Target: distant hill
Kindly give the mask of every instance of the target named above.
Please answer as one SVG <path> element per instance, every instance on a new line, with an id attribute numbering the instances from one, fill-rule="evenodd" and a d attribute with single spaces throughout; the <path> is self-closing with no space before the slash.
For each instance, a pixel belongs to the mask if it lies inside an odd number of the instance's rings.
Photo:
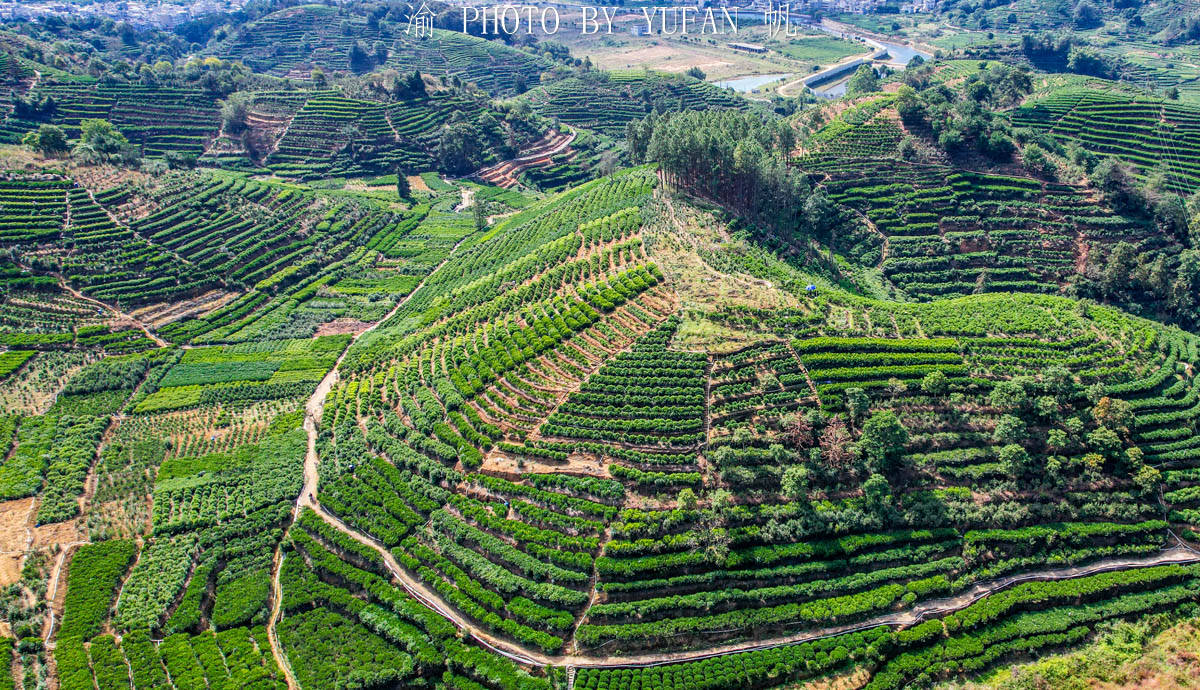
<path id="1" fill-rule="evenodd" d="M 682 75 L 640 71 L 613 71 L 588 73 L 551 82 L 531 91 L 523 97 L 540 113 L 567 123 L 593 129 L 606 134 L 622 136 L 628 121 L 642 118 L 654 110 L 665 111 L 698 110 L 713 108 L 745 109 L 749 103 L 731 91 L 719 88 L 701 80 Z"/>
<path id="2" fill-rule="evenodd" d="M 494 94 L 512 93 L 520 80 L 530 86 L 538 84 L 541 72 L 551 66 L 548 60 L 502 44 L 451 31 L 437 30 L 432 37 L 418 38 L 394 22 L 370 22 L 367 17 L 334 7 L 307 5 L 278 11 L 241 27 L 226 40 L 209 47 L 209 52 L 221 57 L 239 60 L 255 71 L 277 76 L 308 77 L 314 66 L 329 71 L 364 72 L 379 68 L 388 68 L 406 71 L 417 70 L 434 75 L 459 78 L 473 83 Z M 364 50 L 361 54 L 353 52 L 357 43 Z"/>

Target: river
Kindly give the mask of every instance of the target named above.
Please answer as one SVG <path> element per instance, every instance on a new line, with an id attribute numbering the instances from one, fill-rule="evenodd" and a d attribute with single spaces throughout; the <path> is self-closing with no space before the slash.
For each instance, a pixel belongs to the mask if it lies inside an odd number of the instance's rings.
<path id="1" fill-rule="evenodd" d="M 888 63 L 900 66 L 906 66 L 914 57 L 918 56 L 927 61 L 932 59 L 932 55 L 903 44 L 877 40 L 860 34 L 833 29 L 822 25 L 805 24 L 806 27 L 821 31 L 842 38 L 852 36 L 862 40 L 875 47 L 887 50 L 890 59 Z M 834 82 L 820 85 L 810 89 L 815 94 L 824 98 L 831 99 L 838 98 L 845 95 L 848 82 L 853 73 L 847 73 L 845 77 Z"/>
<path id="2" fill-rule="evenodd" d="M 818 24 L 804 23 L 799 25 L 805 29 L 823 32 L 839 38 L 862 41 L 877 49 L 886 49 L 890 58 L 889 64 L 905 67 L 916 55 L 927 61 L 932 59 L 932 55 L 904 44 L 878 40 L 849 30 L 836 29 Z M 747 93 L 790 76 L 790 74 L 768 74 L 764 75 L 750 75 L 714 82 L 717 87 L 731 88 L 738 92 Z M 844 96 L 847 84 L 852 73 L 847 73 L 844 78 L 812 88 L 812 92 L 820 97 L 832 99 Z M 756 17 L 761 20 L 761 14 Z"/>

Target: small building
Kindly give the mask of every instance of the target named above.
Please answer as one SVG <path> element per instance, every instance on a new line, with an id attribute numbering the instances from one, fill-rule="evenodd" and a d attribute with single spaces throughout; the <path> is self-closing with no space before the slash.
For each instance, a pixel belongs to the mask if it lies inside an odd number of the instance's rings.
<path id="1" fill-rule="evenodd" d="M 768 49 L 764 46 L 755 44 L 732 42 L 727 45 L 732 49 L 738 51 L 755 54 L 764 54 L 768 52 Z"/>

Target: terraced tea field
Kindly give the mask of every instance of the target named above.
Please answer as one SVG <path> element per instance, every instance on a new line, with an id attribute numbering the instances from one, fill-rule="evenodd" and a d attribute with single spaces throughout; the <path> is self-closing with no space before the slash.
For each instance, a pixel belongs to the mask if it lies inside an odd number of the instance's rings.
<path id="1" fill-rule="evenodd" d="M 620 690 L 851 687 L 879 690 L 992 682 L 1056 688 L 1077 661 L 1048 661 L 1014 675 L 1005 667 L 1100 640 L 1114 668 L 1162 626 L 1192 626 L 1200 597 L 1200 365 L 1193 193 L 1200 185 L 1200 117 L 1182 100 L 1082 76 L 1031 71 L 1005 31 L 930 66 L 855 76 L 852 96 L 831 100 L 736 95 L 688 74 L 597 70 L 632 44 L 666 52 L 627 56 L 681 70 L 730 50 L 724 39 L 663 35 L 598 38 L 595 58 L 566 43 L 484 39 L 453 32 L 454 11 L 438 6 L 426 37 L 412 8 L 376 3 L 254 5 L 160 29 L 83 18 L 5 19 L 0 36 L 0 158 L 0 591 L 0 687 L 78 690 L 385 690 Z M 1157 0 L 1083 33 L 1107 45 L 1048 45 L 1046 68 L 1097 71 L 1117 46 L 1181 55 Z M 937 14 L 864 16 L 855 22 L 882 31 L 894 21 L 915 35 L 988 17 L 1061 27 L 1092 10 L 1015 3 L 969 11 L 950 0 Z M 754 25 L 766 50 L 713 67 L 836 59 L 862 44 L 826 36 L 777 37 Z M 1134 181 L 1091 167 L 1087 152 L 1132 163 Z M 1168 656 L 1185 679 L 1190 658 L 1182 645 Z M 1184 68 L 1148 65 L 1146 79 Z M 1147 39 L 1137 16 L 1164 35 Z"/>
<path id="2" fill-rule="evenodd" d="M 1197 143 L 1197 135 L 1200 131 L 1200 108 L 1176 102 L 1144 99 L 1120 92 L 1095 89 L 1064 89 L 1016 110 L 1012 115 L 1013 124 L 1046 132 L 1066 143 L 1077 142 L 1090 151 L 1128 161 L 1144 175 L 1162 173 L 1169 189 L 1186 196 L 1200 188 L 1200 147 Z"/>

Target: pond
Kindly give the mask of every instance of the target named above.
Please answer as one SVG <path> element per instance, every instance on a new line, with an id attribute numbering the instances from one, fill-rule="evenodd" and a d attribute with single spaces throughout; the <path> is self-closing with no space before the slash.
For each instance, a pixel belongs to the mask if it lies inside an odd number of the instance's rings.
<path id="1" fill-rule="evenodd" d="M 783 79 L 792 75 L 790 74 L 767 74 L 765 75 L 752 75 L 714 82 L 714 85 L 721 88 L 731 88 L 736 91 L 744 93 L 752 91 L 766 85 Z"/>

